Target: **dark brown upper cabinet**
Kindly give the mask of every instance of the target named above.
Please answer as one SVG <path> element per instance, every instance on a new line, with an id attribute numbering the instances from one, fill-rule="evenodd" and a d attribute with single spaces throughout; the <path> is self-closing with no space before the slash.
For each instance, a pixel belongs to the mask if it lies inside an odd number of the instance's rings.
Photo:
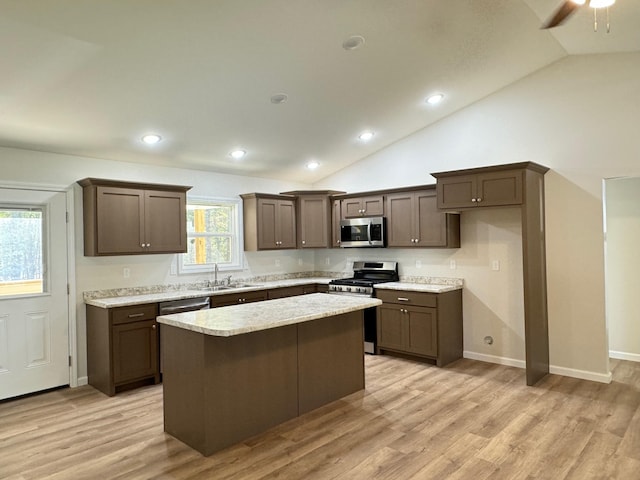
<path id="1" fill-rule="evenodd" d="M 282 192 L 283 195 L 292 195 L 296 197 L 297 235 L 297 247 L 302 249 L 307 248 L 328 248 L 332 246 L 332 201 L 330 196 L 334 194 L 345 193 L 332 190 L 311 190 L 309 191 L 296 191 Z"/>
<path id="2" fill-rule="evenodd" d="M 384 216 L 384 197 L 381 195 L 371 195 L 373 196 L 351 197 L 342 199 L 341 208 L 341 214 L 343 219 L 367 216 Z"/>
<path id="3" fill-rule="evenodd" d="M 402 191 L 387 194 L 385 211 L 387 215 L 387 247 L 429 247 L 460 248 L 460 228 L 459 215 L 439 211 L 437 207 L 435 184 L 416 191 Z"/>
<path id="4" fill-rule="evenodd" d="M 472 208 L 497 206 L 520 205 L 523 201 L 523 173 L 522 169 L 489 171 L 481 173 L 446 176 L 446 172 L 435 175 L 437 179 L 438 207 L 442 209 L 457 208 Z"/>
<path id="5" fill-rule="evenodd" d="M 186 230 L 186 192 L 192 187 L 169 185 L 146 184 L 89 178 L 78 181 L 83 188 L 84 228 L 84 248 L 86 256 L 97 256 L 170 253 L 183 253 L 187 251 Z"/>
<path id="6" fill-rule="evenodd" d="M 284 249 L 296 249 L 296 198 L 289 195 L 280 195 L 256 193 L 240 195 L 243 200 L 244 234 L 244 251 L 250 251 Z"/>

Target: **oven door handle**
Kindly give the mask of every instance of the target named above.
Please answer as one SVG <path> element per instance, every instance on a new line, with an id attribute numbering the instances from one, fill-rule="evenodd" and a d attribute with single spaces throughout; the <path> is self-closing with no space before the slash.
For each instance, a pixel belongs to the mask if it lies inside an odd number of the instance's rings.
<path id="1" fill-rule="evenodd" d="M 372 243 L 371 235 L 372 221 L 369 221 L 369 223 L 367 229 L 367 237 L 369 245 L 372 245 L 373 241 Z"/>

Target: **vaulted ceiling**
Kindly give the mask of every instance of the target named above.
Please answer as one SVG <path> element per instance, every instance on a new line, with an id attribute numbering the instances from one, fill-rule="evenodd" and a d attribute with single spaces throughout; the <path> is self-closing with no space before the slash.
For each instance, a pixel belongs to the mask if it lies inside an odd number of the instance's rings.
<path id="1" fill-rule="evenodd" d="M 585 6 L 560 27 L 541 31 L 540 26 L 563 0 L 117 0 L 0 0 L 0 145 L 99 158 L 310 182 L 331 174 L 569 54 L 625 52 L 640 50 L 640 1 L 620 0 L 611 8 L 611 34 L 604 31 L 604 12 L 600 12 L 598 33 L 593 31 L 593 11 Z M 161 134 L 162 142 L 151 146 L 140 141 L 145 132 Z M 357 49 L 344 49 L 343 43 L 355 35 L 365 40 Z M 424 99 L 434 92 L 446 95 L 440 105 L 428 105 Z M 375 134 L 369 142 L 360 141 L 357 136 L 367 129 Z M 228 154 L 236 148 L 247 152 L 239 161 Z M 271 96 L 286 93 L 286 103 L 272 103 Z M 313 172 L 304 166 L 313 159 L 320 164 Z"/>

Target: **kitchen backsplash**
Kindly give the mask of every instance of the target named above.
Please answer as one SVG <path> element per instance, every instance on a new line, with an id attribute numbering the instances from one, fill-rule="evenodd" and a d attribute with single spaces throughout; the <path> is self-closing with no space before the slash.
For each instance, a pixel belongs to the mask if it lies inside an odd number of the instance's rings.
<path id="1" fill-rule="evenodd" d="M 174 291 L 188 290 L 201 288 L 207 286 L 207 281 L 201 281 L 187 283 L 143 286 L 89 291 L 82 292 L 84 299 L 96 299 L 159 293 Z M 252 283 L 260 283 L 284 280 L 306 278 L 344 278 L 352 276 L 352 272 L 311 271 L 307 272 L 286 273 L 270 275 L 263 275 L 240 278 L 233 277 L 233 282 Z M 446 285 L 463 286 L 463 279 L 442 277 L 410 276 L 400 275 L 400 282 L 423 284 Z"/>

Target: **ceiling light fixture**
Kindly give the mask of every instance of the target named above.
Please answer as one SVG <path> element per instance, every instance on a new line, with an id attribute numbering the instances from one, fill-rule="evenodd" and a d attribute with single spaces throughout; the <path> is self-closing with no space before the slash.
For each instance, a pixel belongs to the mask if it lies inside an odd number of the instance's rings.
<path id="1" fill-rule="evenodd" d="M 370 131 L 363 131 L 358 137 L 361 141 L 366 142 L 367 142 L 373 138 L 374 134 L 374 132 Z"/>
<path id="2" fill-rule="evenodd" d="M 602 8 L 606 8 L 606 27 L 607 33 L 610 33 L 610 24 L 609 7 L 614 4 L 616 0 L 589 0 L 589 7 L 594 9 L 594 32 L 597 32 L 598 27 L 597 14 L 597 10 Z M 577 5 L 582 5 L 586 4 L 586 0 L 571 0 L 571 2 Z M 570 9 L 570 11 L 574 9 Z"/>
<path id="3" fill-rule="evenodd" d="M 142 141 L 147 144 L 152 145 L 158 143 L 162 140 L 162 136 L 155 134 L 147 134 L 142 137 Z"/>
<path id="4" fill-rule="evenodd" d="M 440 93 L 439 93 L 429 96 L 426 100 L 426 102 L 431 105 L 435 105 L 441 102 L 444 98 L 444 94 Z"/>
<path id="5" fill-rule="evenodd" d="M 362 46 L 366 42 L 363 36 L 357 35 L 353 35 L 346 39 L 342 44 L 343 49 L 348 50 L 346 51 L 354 50 Z"/>
<path id="6" fill-rule="evenodd" d="M 320 164 L 316 161 L 309 161 L 306 165 L 307 169 L 312 170 L 314 170 L 318 168 Z"/>
<path id="7" fill-rule="evenodd" d="M 282 104 L 288 101 L 288 95 L 284 93 L 277 93 L 279 94 L 275 94 L 270 97 L 270 100 L 272 104 Z"/>
<path id="8" fill-rule="evenodd" d="M 246 154 L 247 152 L 244 150 L 240 149 L 236 149 L 236 150 L 231 151 L 229 155 L 233 158 L 237 160 L 243 158 Z"/>

